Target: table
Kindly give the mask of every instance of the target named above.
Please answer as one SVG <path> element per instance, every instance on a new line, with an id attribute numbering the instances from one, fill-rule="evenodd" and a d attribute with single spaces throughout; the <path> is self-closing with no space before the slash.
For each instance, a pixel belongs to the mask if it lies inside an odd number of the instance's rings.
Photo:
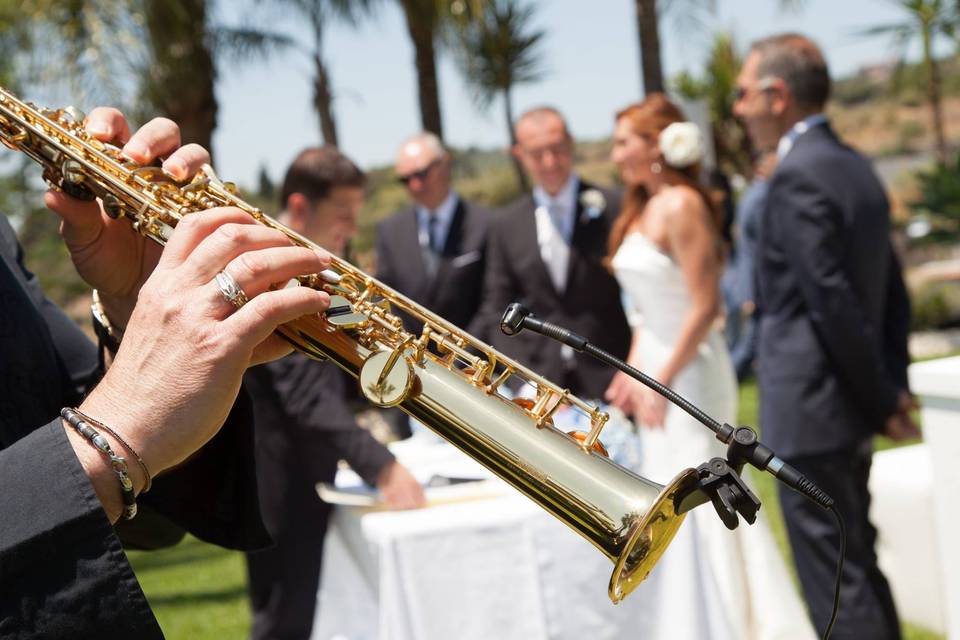
<path id="1" fill-rule="evenodd" d="M 607 598 L 607 586 L 614 564 L 584 539 L 448 444 L 417 437 L 394 446 L 395 455 L 423 480 L 437 473 L 457 477 L 487 477 L 482 483 L 427 490 L 431 506 L 415 511 L 393 512 L 354 507 L 336 507 L 327 537 L 316 619 L 312 636 L 313 640 L 521 640 L 644 637 L 640 627 L 655 620 L 656 602 L 643 596 L 643 586 L 617 606 Z M 350 482 L 348 472 L 338 477 L 338 484 Z M 661 562 L 647 581 L 656 581 Z"/>
<path id="2" fill-rule="evenodd" d="M 910 388 L 920 397 L 925 442 L 928 450 L 932 474 L 934 523 L 941 571 L 940 577 L 943 591 L 943 609 L 945 616 L 946 637 L 952 640 L 960 639 L 960 547 L 956 544 L 957 532 L 960 528 L 960 512 L 957 508 L 957 497 L 960 493 L 960 468 L 956 465 L 960 455 L 960 357 L 952 357 L 912 364 L 909 368 Z"/>

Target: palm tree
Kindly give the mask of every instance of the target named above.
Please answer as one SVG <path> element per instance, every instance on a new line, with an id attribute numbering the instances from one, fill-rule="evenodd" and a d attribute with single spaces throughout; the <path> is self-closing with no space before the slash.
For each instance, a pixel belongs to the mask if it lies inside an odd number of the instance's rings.
<path id="1" fill-rule="evenodd" d="M 212 134 L 216 126 L 218 107 L 214 91 L 214 86 L 217 74 L 209 34 L 211 29 L 207 0 L 180 0 L 174 3 L 167 0 L 143 0 L 144 24 L 149 63 L 140 69 L 140 102 L 169 117 L 180 125 L 182 141 L 197 143 L 211 150 Z"/>
<path id="2" fill-rule="evenodd" d="M 645 95 L 656 92 L 662 92 L 666 89 L 662 64 L 659 25 L 660 19 L 669 13 L 676 21 L 675 30 L 679 32 L 703 28 L 702 18 L 705 12 L 713 12 L 715 8 L 715 0 L 635 0 L 639 49 L 641 68 L 641 78 Z"/>
<path id="3" fill-rule="evenodd" d="M 704 100 L 708 107 L 718 166 L 727 171 L 749 175 L 752 167 L 750 144 L 740 123 L 733 115 L 734 92 L 736 84 L 736 77 L 742 64 L 742 57 L 738 52 L 733 36 L 728 33 L 717 33 L 714 37 L 702 77 L 697 78 L 686 72 L 679 73 L 672 83 L 678 95 L 691 100 Z"/>
<path id="4" fill-rule="evenodd" d="M 545 34 L 542 30 L 532 29 L 530 25 L 534 15 L 534 5 L 522 5 L 520 0 L 484 0 L 470 11 L 464 11 L 457 28 L 459 60 L 477 105 L 482 109 L 487 109 L 498 94 L 502 94 L 506 124 L 511 144 L 515 144 L 511 92 L 516 85 L 538 81 L 542 75 L 538 46 Z M 513 158 L 517 178 L 522 190 L 529 190 L 526 177 L 518 160 Z"/>
<path id="5" fill-rule="evenodd" d="M 956 32 L 959 10 L 957 5 L 946 0 L 889 0 L 895 5 L 902 9 L 906 15 L 904 21 L 895 24 L 879 25 L 863 30 L 862 35 L 892 37 L 896 46 L 902 50 L 913 40 L 919 36 L 922 47 L 922 63 L 935 138 L 935 151 L 938 162 L 943 163 L 947 162 L 947 152 L 942 107 L 942 96 L 939 64 L 933 53 L 933 44 L 941 36 L 953 37 Z"/>
<path id="6" fill-rule="evenodd" d="M 666 90 L 662 65 L 659 25 L 660 19 L 668 14 L 675 20 L 674 32 L 687 32 L 702 29 L 705 25 L 705 16 L 716 11 L 716 0 L 634 0 L 636 13 L 641 72 L 641 79 L 645 95 Z M 777 0 L 781 10 L 797 10 L 805 4 L 807 0 Z"/>
<path id="7" fill-rule="evenodd" d="M 436 46 L 438 34 L 444 20 L 449 14 L 449 4 L 440 0 L 398 0 L 405 17 L 408 30 L 414 48 L 417 79 L 419 104 L 421 113 L 422 128 L 433 133 L 442 139 L 443 133 L 436 59 Z"/>
<path id="8" fill-rule="evenodd" d="M 14 54 L 26 48 L 26 36 L 22 19 L 19 19 L 17 3 L 12 0 L 0 0 L 0 86 L 13 89 L 18 69 L 15 65 L 16 58 Z"/>
<path id="9" fill-rule="evenodd" d="M 331 83 L 329 69 L 324 59 L 323 46 L 325 28 L 331 19 L 341 20 L 354 27 L 364 15 L 368 15 L 374 2 L 370 0 L 274 0 L 274 3 L 284 10 L 284 14 L 290 15 L 288 10 L 292 10 L 295 18 L 305 20 L 311 31 L 313 41 L 311 45 L 306 45 L 280 34 L 264 32 L 260 32 L 261 37 L 279 48 L 292 47 L 310 59 L 314 68 L 313 85 L 313 104 L 319 120 L 319 126 L 324 144 L 335 146 L 340 145 L 333 105 L 335 97 Z"/>
<path id="10" fill-rule="evenodd" d="M 635 0 L 642 83 L 645 94 L 664 91 L 663 73 L 660 52 L 660 43 L 657 7 L 657 0 Z"/>

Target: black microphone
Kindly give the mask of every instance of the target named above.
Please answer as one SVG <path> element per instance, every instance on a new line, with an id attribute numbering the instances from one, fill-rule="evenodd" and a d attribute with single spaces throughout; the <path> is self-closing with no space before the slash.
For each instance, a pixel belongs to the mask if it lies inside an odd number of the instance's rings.
<path id="1" fill-rule="evenodd" d="M 588 340 L 582 336 L 555 324 L 537 319 L 528 309 L 519 303 L 511 303 L 505 311 L 500 323 L 501 331 L 507 335 L 512 336 L 521 332 L 524 328 L 556 340 L 571 347 L 576 350 L 582 352 L 588 344 Z"/>

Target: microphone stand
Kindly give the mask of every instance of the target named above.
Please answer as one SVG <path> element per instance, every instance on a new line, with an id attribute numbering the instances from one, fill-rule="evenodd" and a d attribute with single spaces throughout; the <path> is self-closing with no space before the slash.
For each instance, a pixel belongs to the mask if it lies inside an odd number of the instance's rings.
<path id="1" fill-rule="evenodd" d="M 584 337 L 557 325 L 537 319 L 531 312 L 518 303 L 512 303 L 507 308 L 501 321 L 501 330 L 508 335 L 515 335 L 526 328 L 567 345 L 577 351 L 585 353 L 619 370 L 659 393 L 713 432 L 718 440 L 727 445 L 726 459 L 717 457 L 700 465 L 697 469 L 699 481 L 690 491 L 677 497 L 676 513 L 685 513 L 700 505 L 710 501 L 727 528 L 732 530 L 738 526 L 738 514 L 751 524 L 755 521 L 760 502 L 739 475 L 747 462 L 759 470 L 768 472 L 782 482 L 827 510 L 834 505 L 834 500 L 798 471 L 776 456 L 773 451 L 758 440 L 756 432 L 748 426 L 734 427 L 726 423 L 721 424 L 674 391 L 615 356 L 592 344 Z"/>

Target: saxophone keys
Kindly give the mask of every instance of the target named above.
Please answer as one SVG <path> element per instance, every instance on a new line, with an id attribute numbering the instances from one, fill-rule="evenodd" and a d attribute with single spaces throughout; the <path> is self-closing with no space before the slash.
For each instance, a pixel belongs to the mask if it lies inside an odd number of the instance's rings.
<path id="1" fill-rule="evenodd" d="M 348 299 L 341 295 L 332 295 L 330 301 L 330 305 L 325 314 L 328 323 L 340 329 L 350 329 L 359 327 L 363 325 L 368 321 L 368 317 L 363 314 L 355 312 Z"/>
<path id="2" fill-rule="evenodd" d="M 589 433 L 582 431 L 571 431 L 566 433 L 583 446 L 587 446 L 586 444 L 590 436 Z M 604 457 L 609 458 L 608 452 L 604 446 L 599 440 L 595 440 L 589 449 Z"/>
<path id="3" fill-rule="evenodd" d="M 82 124 L 86 116 L 83 111 L 74 106 L 70 105 L 61 110 L 62 115 L 66 116 L 65 121 L 78 124 Z"/>
<path id="4" fill-rule="evenodd" d="M 361 367 L 359 380 L 362 393 L 372 403 L 381 407 L 392 407 L 400 404 L 410 396 L 416 378 L 410 358 L 402 352 L 403 346 L 397 349 L 375 353 L 368 358 Z"/>

